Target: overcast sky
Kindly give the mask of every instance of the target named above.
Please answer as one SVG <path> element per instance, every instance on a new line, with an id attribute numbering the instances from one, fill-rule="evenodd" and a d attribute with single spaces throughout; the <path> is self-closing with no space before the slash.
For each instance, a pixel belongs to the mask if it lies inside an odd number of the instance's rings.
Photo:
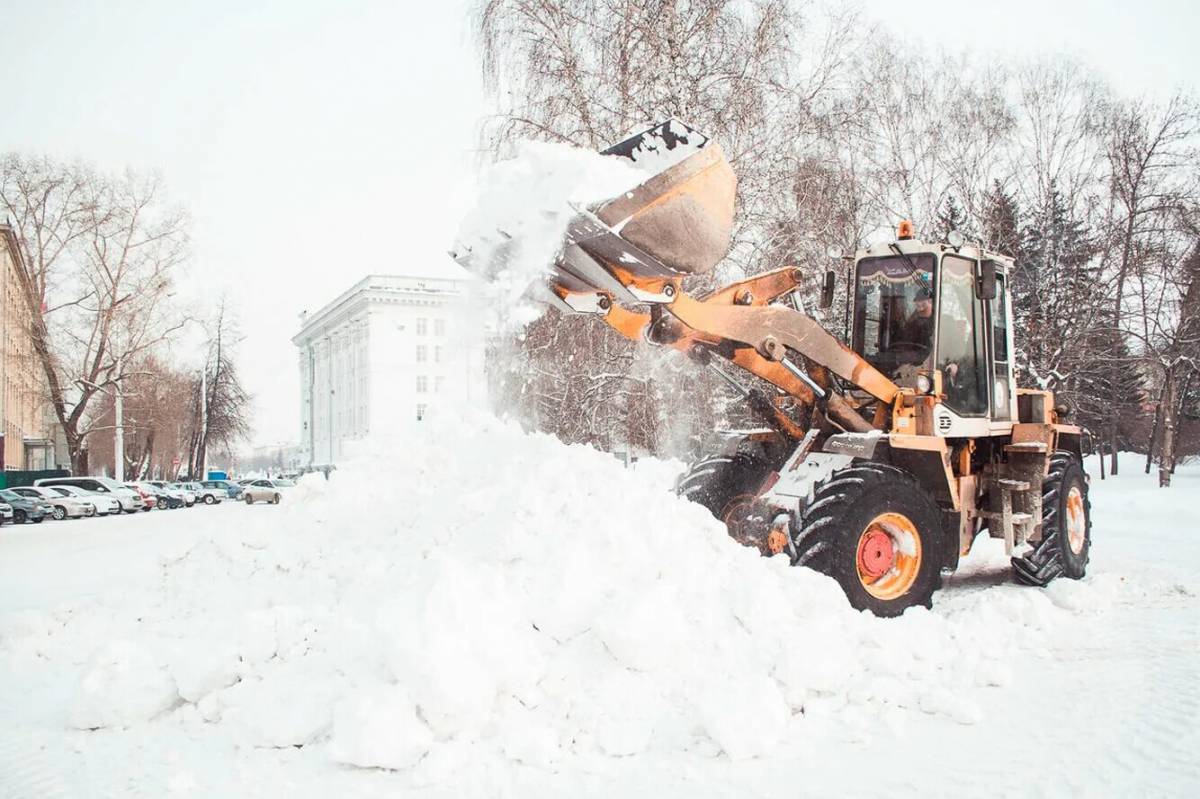
<path id="1" fill-rule="evenodd" d="M 134 167 L 160 171 L 176 200 L 189 208 L 194 219 L 192 252 L 178 298 L 201 310 L 227 290 L 235 301 L 246 338 L 239 353 L 246 385 L 255 396 L 255 443 L 296 439 L 299 421 L 297 359 L 289 340 L 297 331 L 299 311 L 322 306 L 367 273 L 438 271 L 469 198 L 476 162 L 477 122 L 484 105 L 462 2 L 307 2 L 288 0 L 269 2 L 83 2 L 0 0 L 0 93 L 0 148 L 82 158 L 104 168 Z M 864 3 L 868 15 L 898 37 L 1003 55 L 1069 52 L 1098 69 L 1123 93 L 1162 92 L 1197 81 L 1200 65 L 1194 40 L 1200 16 L 1189 3 L 1146 0 L 1137 3 L 1009 0 L 1002 4 L 911 0 Z M 176 357 L 186 366 L 198 363 L 197 354 L 182 348 Z"/>

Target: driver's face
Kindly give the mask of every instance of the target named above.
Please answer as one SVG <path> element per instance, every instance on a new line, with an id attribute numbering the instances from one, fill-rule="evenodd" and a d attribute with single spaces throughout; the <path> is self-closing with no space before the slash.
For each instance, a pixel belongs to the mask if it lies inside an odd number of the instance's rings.
<path id="1" fill-rule="evenodd" d="M 932 314 L 932 303 L 931 299 L 917 299 L 915 306 L 915 310 L 917 315 L 924 318 L 929 318 Z"/>

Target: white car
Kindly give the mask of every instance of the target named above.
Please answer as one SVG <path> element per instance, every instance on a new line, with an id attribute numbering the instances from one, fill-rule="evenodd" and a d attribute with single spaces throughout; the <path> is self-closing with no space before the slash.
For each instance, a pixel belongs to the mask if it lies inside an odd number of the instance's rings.
<path id="1" fill-rule="evenodd" d="M 180 493 L 184 499 L 186 507 L 191 507 L 197 502 L 197 494 L 186 487 L 186 483 L 176 482 L 168 484 L 169 488 Z"/>
<path id="2" fill-rule="evenodd" d="M 281 500 L 283 487 L 272 480 L 261 478 L 245 483 L 242 498 L 248 505 L 258 501 L 264 501 L 277 505 Z"/>
<path id="3" fill-rule="evenodd" d="M 146 485 L 153 486 L 163 493 L 170 494 L 174 498 L 179 500 L 180 505 L 173 505 L 176 507 L 190 507 L 196 503 L 196 498 L 193 494 L 191 500 L 187 500 L 187 492 L 180 488 L 178 482 L 168 482 L 165 480 L 146 480 Z"/>
<path id="4" fill-rule="evenodd" d="M 225 489 L 215 488 L 208 488 L 196 482 L 187 482 L 181 484 L 185 490 L 192 492 L 197 498 L 200 501 L 207 505 L 212 505 L 221 502 L 229 495 Z"/>
<path id="5" fill-rule="evenodd" d="M 102 516 L 121 513 L 122 508 L 121 503 L 113 495 L 86 491 L 72 485 L 58 485 L 48 487 L 49 490 L 56 492 L 63 496 L 68 496 L 91 502 L 95 507 L 96 516 Z"/>
<path id="6" fill-rule="evenodd" d="M 73 486 L 83 490 L 103 494 L 108 494 L 119 501 L 122 512 L 133 513 L 143 510 L 146 504 L 137 492 L 110 478 L 99 476 L 86 476 L 84 477 L 66 477 L 44 478 L 35 481 L 35 486 L 39 487 L 48 486 Z"/>
<path id="7" fill-rule="evenodd" d="M 69 518 L 78 518 L 94 516 L 97 511 L 96 505 L 87 499 L 66 494 L 59 493 L 57 489 L 50 487 L 23 486 L 11 489 L 16 493 L 31 499 L 41 500 L 50 504 L 53 509 L 51 514 L 53 519 L 58 520 Z"/>
<path id="8" fill-rule="evenodd" d="M 6 503 L 0 502 L 0 524 L 12 524 L 14 519 L 14 512 L 12 506 Z"/>

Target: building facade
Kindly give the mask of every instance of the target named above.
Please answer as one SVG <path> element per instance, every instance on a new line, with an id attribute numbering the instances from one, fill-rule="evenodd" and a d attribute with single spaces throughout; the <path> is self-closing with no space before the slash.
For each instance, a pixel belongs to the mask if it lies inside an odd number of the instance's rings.
<path id="1" fill-rule="evenodd" d="M 14 231 L 6 224 L 0 222 L 0 322 L 3 332 L 0 342 L 0 468 L 7 470 L 35 470 L 55 468 L 55 444 L 48 432 L 52 428 L 46 417 L 44 368 L 35 355 L 30 331 L 32 319 L 29 306 L 20 287 L 21 255 Z"/>
<path id="2" fill-rule="evenodd" d="M 300 384 L 300 459 L 303 466 L 315 468 L 337 464 L 344 456 L 346 443 L 377 434 L 397 434 L 407 422 L 421 420 L 431 407 L 452 401 L 481 401 L 484 388 L 482 350 L 468 320 L 470 279 L 464 271 L 461 277 L 417 277 L 397 275 L 368 275 L 316 313 L 301 313 L 301 330 L 292 340 L 298 349 Z"/>

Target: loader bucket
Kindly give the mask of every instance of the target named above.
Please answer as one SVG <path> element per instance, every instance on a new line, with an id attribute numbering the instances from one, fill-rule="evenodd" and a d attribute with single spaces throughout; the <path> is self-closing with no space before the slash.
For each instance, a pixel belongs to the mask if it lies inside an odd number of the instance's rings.
<path id="1" fill-rule="evenodd" d="M 703 134 L 670 119 L 606 149 L 602 154 L 628 158 L 645 170 L 650 177 L 629 192 L 581 211 L 571 222 L 550 283 L 550 302 L 561 311 L 604 312 L 603 294 L 625 304 L 670 302 L 676 290 L 669 284 L 682 276 L 710 272 L 728 252 L 732 231 L 736 178 L 720 147 Z"/>
<path id="2" fill-rule="evenodd" d="M 686 275 L 710 272 L 725 256 L 731 241 L 736 178 L 720 147 L 702 133 L 670 119 L 603 150 L 601 154 L 629 159 L 647 174 L 645 180 L 629 192 L 587 207 L 576 207 L 544 291 L 537 291 L 538 298 L 565 312 L 602 312 L 610 298 L 628 304 L 670 301 L 675 289 L 667 285 Z M 491 256 L 492 267 L 473 262 L 471 250 L 450 255 L 473 272 L 495 272 L 496 259 L 506 258 L 503 248 Z"/>
<path id="3" fill-rule="evenodd" d="M 663 165 L 662 169 L 632 191 L 599 206 L 595 211 L 597 217 L 622 238 L 676 273 L 697 274 L 709 272 L 724 258 L 729 248 L 733 222 L 736 178 L 720 147 L 703 134 L 679 122 L 668 120 L 606 149 L 602 154 L 625 157 L 644 167 Z"/>

